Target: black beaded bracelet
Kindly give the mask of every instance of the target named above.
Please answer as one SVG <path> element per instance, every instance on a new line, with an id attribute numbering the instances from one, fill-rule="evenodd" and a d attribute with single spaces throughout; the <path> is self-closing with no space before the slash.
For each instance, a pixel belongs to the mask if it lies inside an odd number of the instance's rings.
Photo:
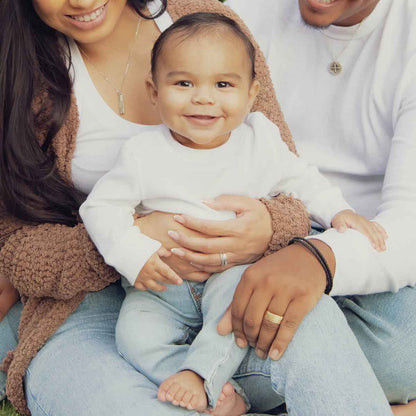
<path id="1" fill-rule="evenodd" d="M 301 237 L 294 237 L 289 241 L 288 245 L 295 244 L 293 243 L 298 243 L 311 252 L 319 262 L 324 270 L 325 271 L 326 279 L 327 285 L 326 283 L 325 294 L 329 294 L 332 289 L 333 285 L 333 277 L 328 265 L 323 255 L 317 247 L 306 239 Z"/>

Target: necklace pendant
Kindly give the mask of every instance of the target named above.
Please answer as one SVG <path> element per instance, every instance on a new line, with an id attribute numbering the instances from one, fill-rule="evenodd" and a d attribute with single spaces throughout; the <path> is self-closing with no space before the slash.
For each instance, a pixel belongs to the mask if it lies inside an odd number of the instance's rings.
<path id="1" fill-rule="evenodd" d="M 118 99 L 119 113 L 120 115 L 124 115 L 125 114 L 124 97 L 122 93 L 123 92 L 118 92 Z"/>
<path id="2" fill-rule="evenodd" d="M 330 63 L 328 67 L 329 72 L 333 75 L 337 75 L 341 73 L 342 71 L 342 66 L 339 62 L 335 61 L 334 61 Z"/>

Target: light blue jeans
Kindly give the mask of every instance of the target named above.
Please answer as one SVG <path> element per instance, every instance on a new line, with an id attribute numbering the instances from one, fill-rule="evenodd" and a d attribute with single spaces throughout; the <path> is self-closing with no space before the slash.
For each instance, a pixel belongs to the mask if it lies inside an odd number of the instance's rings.
<path id="1" fill-rule="evenodd" d="M 273 408 L 286 400 L 290 416 L 383 416 L 391 413 L 380 385 L 391 402 L 404 403 L 416 397 L 416 357 L 414 353 L 416 342 L 416 288 L 405 288 L 394 294 L 389 293 L 333 299 L 324 295 L 317 305 L 305 318 L 283 357 L 276 362 L 258 360 L 251 348 L 234 376 L 249 397 L 254 412 Z M 118 354 L 115 343 L 115 327 L 125 292 L 119 285 L 112 285 L 102 291 L 89 294 L 78 308 L 46 344 L 32 361 L 27 371 L 25 381 L 26 393 L 32 416 L 142 416 L 196 416 L 196 413 L 161 402 L 156 399 L 157 386 L 131 366 Z M 2 346 L 15 343 L 16 321 L 11 317 L 0 324 L 0 342 Z"/>
<path id="2" fill-rule="evenodd" d="M 127 361 L 154 383 L 159 385 L 170 376 L 182 370 L 191 370 L 198 374 L 205 380 L 204 385 L 210 406 L 214 407 L 225 383 L 231 379 L 247 353 L 248 349 L 241 349 L 236 345 L 233 334 L 221 337 L 215 328 L 232 300 L 235 289 L 247 265 L 231 267 L 224 272 L 212 275 L 205 284 L 185 281 L 181 286 L 170 285 L 165 292 L 140 291 L 131 286 L 126 288 L 126 297 L 123 303 L 116 329 L 116 343 L 118 351 Z"/>

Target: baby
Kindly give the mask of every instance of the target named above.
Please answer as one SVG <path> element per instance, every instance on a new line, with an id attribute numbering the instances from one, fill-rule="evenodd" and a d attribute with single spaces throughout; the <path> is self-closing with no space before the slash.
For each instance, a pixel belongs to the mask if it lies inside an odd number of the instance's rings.
<path id="1" fill-rule="evenodd" d="M 156 210 L 218 220 L 233 218 L 235 213 L 210 209 L 203 201 L 224 194 L 244 195 L 254 198 L 269 197 L 282 193 L 290 194 L 302 200 L 314 220 L 327 229 L 333 225 L 358 229 L 379 245 L 385 239 L 382 229 L 352 211 L 343 198 L 339 189 L 331 185 L 317 170 L 290 152 L 280 136 L 278 128 L 261 113 L 249 113 L 260 87 L 254 72 L 255 50 L 249 39 L 235 22 L 222 15 L 207 13 L 198 13 L 181 18 L 162 34 L 155 44 L 152 55 L 152 72 L 147 85 L 151 100 L 156 107 L 164 124 L 156 126 L 126 142 L 113 169 L 99 180 L 80 210 L 86 228 L 107 263 L 115 267 L 125 278 L 126 299 L 121 310 L 116 333 L 117 346 L 121 355 L 138 370 L 159 386 L 158 399 L 201 412 L 217 405 L 215 415 L 233 416 L 246 413 L 246 405 L 239 387 L 231 378 L 248 350 L 236 347 L 233 335 L 219 336 L 215 327 L 232 299 L 235 288 L 247 265 L 234 267 L 213 275 L 204 283 L 184 281 L 161 259 L 167 254 L 160 243 L 142 234 L 133 219 L 134 212 L 146 213 Z M 239 394 L 230 393 L 230 382 Z"/>

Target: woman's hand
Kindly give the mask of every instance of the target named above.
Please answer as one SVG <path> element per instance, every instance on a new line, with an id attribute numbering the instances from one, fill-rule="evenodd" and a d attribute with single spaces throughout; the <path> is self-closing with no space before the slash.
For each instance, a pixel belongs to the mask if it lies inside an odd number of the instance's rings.
<path id="1" fill-rule="evenodd" d="M 0 278 L 0 322 L 5 317 L 8 312 L 12 307 L 19 299 L 19 295 L 17 291 L 11 284 L 8 279 L 4 278 Z"/>
<path id="2" fill-rule="evenodd" d="M 142 233 L 155 240 L 160 241 L 163 247 L 169 250 L 175 247 L 179 245 L 169 237 L 168 232 L 170 230 L 194 237 L 197 236 L 202 236 L 195 231 L 189 230 L 177 222 L 173 219 L 174 215 L 173 214 L 156 211 L 148 215 L 135 219 L 135 223 L 140 229 Z M 188 261 L 182 259 L 178 256 L 172 255 L 168 257 L 164 256 L 163 261 L 167 264 L 182 278 L 186 280 L 202 282 L 208 279 L 211 274 L 197 269 L 196 267 L 191 265 Z"/>
<path id="3" fill-rule="evenodd" d="M 264 204 L 257 200 L 249 197 L 223 195 L 206 204 L 215 210 L 227 210 L 236 212 L 236 219 L 223 221 L 203 220 L 183 215 L 175 215 L 175 220 L 186 228 L 198 232 L 194 234 L 186 233 L 181 230 L 172 230 L 169 235 L 176 243 L 177 250 L 173 250 L 173 254 L 185 261 L 192 264 L 200 270 L 211 273 L 222 271 L 235 265 L 251 263 L 260 258 L 267 249 L 273 233 L 270 215 Z M 228 264 L 221 266 L 220 252 L 225 254 Z"/>
<path id="4" fill-rule="evenodd" d="M 307 314 L 317 303 L 324 292 L 326 285 L 326 277 L 322 267 L 318 261 L 310 252 L 300 245 L 294 244 L 262 259 L 246 269 L 234 294 L 232 303 L 218 325 L 218 332 L 223 335 L 234 332 L 237 345 L 243 348 L 249 345 L 256 348 L 256 353 L 259 357 L 264 359 L 268 356 L 275 360 L 281 357 L 295 333 L 299 325 Z M 323 253 L 333 275 L 335 267 L 335 260 L 331 249 L 324 243 L 318 240 L 309 240 Z M 264 318 L 266 311 L 283 317 L 280 325 Z"/>

